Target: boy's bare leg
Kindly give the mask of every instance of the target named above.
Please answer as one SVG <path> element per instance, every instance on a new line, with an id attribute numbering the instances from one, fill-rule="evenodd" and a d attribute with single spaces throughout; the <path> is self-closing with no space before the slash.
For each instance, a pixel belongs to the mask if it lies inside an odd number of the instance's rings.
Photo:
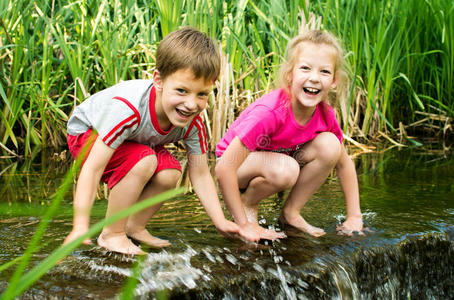
<path id="1" fill-rule="evenodd" d="M 162 205 L 162 202 L 141 211 L 133 215 L 129 216 L 126 228 L 127 235 L 139 241 L 154 247 L 161 247 L 170 246 L 170 241 L 158 238 L 150 234 L 146 229 L 147 224 L 151 218 L 159 209 Z M 176 169 L 166 169 L 155 174 L 146 186 L 140 196 L 139 201 L 147 199 L 157 195 L 165 191 L 175 188 L 178 181 L 181 175 L 180 171 Z"/>
<path id="2" fill-rule="evenodd" d="M 280 221 L 291 225 L 304 232 L 306 232 L 314 236 L 321 236 L 325 234 L 324 230 L 311 225 L 301 216 L 300 211 L 310 198 L 320 187 L 324 182 L 336 164 L 340 156 L 342 146 L 334 134 L 325 132 L 320 134 L 313 140 L 305 145 L 301 151 L 299 157 L 305 164 L 301 170 L 297 182 L 291 191 L 285 204 L 282 213 L 280 217 Z"/>
<path id="3" fill-rule="evenodd" d="M 269 152 L 251 152 L 238 170 L 238 178 L 240 188 L 247 187 L 246 191 L 241 196 L 246 214 L 250 223 L 257 223 L 258 205 L 261 200 L 278 192 L 292 187 L 295 183 L 299 174 L 299 165 L 294 159 L 284 154 Z"/>
<path id="4" fill-rule="evenodd" d="M 135 203 L 140 196 L 145 186 L 153 174 L 157 164 L 157 160 L 155 155 L 151 155 L 145 157 L 136 164 L 111 190 L 109 195 L 107 212 L 106 213 L 106 218 L 129 207 Z M 104 227 L 102 232 L 98 238 L 98 245 L 112 251 L 127 254 L 143 254 L 145 253 L 130 240 L 126 235 L 125 230 L 127 219 L 126 217 L 108 226 Z"/>

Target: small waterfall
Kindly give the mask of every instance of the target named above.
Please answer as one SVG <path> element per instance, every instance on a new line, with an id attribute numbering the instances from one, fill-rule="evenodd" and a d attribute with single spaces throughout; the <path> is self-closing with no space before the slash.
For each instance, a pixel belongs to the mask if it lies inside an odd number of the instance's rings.
<path id="1" fill-rule="evenodd" d="M 451 299 L 454 294 L 454 249 L 453 232 L 435 233 L 416 236 L 410 236 L 397 243 L 336 253 L 332 253 L 316 258 L 311 262 L 296 266 L 290 266 L 284 263 L 276 263 L 274 267 L 266 268 L 255 262 L 251 269 L 235 275 L 226 275 L 218 274 L 207 281 L 198 281 L 196 288 L 179 287 L 169 291 L 169 298 L 175 299 L 358 299 Z"/>

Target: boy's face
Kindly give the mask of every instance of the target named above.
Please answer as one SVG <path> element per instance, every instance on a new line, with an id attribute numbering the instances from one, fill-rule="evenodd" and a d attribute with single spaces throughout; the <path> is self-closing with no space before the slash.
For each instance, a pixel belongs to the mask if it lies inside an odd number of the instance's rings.
<path id="1" fill-rule="evenodd" d="M 163 80 L 160 78 L 159 71 L 155 71 L 153 78 L 157 92 L 161 94 L 160 104 L 160 108 L 156 110 L 158 120 L 162 129 L 168 129 L 172 124 L 176 127 L 183 127 L 190 123 L 194 117 L 206 107 L 210 92 L 212 91 L 213 82 L 207 81 L 203 78 L 195 78 L 193 71 L 190 69 L 181 69 L 168 76 Z"/>

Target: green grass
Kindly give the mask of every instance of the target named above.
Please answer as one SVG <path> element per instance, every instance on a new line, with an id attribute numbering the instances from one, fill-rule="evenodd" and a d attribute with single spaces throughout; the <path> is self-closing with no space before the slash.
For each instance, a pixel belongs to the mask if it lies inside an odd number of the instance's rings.
<path id="1" fill-rule="evenodd" d="M 399 122 L 408 123 L 415 121 L 415 111 L 435 111 L 439 109 L 452 118 L 453 101 L 452 74 L 453 63 L 452 42 L 454 3 L 450 1 L 439 0 L 429 1 L 340 1 L 332 0 L 330 1 L 318 1 L 314 8 L 315 12 L 323 15 L 325 28 L 332 30 L 345 41 L 345 47 L 353 52 L 347 59 L 354 72 L 356 89 L 364 91 L 360 108 L 360 121 L 356 124 L 366 136 L 373 136 L 376 131 L 394 131 Z M 349 104 L 357 96 L 353 92 Z M 350 105 L 349 110 L 355 110 L 354 106 Z M 451 32 L 451 37 L 447 37 L 447 32 Z"/>
<path id="2" fill-rule="evenodd" d="M 351 136 L 375 137 L 378 131 L 394 133 L 400 122 L 408 124 L 417 120 L 416 110 L 453 116 L 454 32 L 454 5 L 452 1 L 441 0 L 423 1 L 404 0 L 400 1 L 342 0 L 311 1 L 305 8 L 305 1 L 283 1 L 243 0 L 227 2 L 217 0 L 145 2 L 128 0 L 56 1 L 19 1 L 3 1 L 0 7 L 0 82 L 0 141 L 4 147 L 18 155 L 30 156 L 34 147 L 50 147 L 55 149 L 65 144 L 65 124 L 73 106 L 83 101 L 86 96 L 123 80 L 150 77 L 154 64 L 154 52 L 160 40 L 169 32 L 184 25 L 198 27 L 219 42 L 233 77 L 224 88 L 229 94 L 236 116 L 246 100 L 242 95 L 252 95 L 253 100 L 272 89 L 275 77 L 289 38 L 297 34 L 302 14 L 307 20 L 311 13 L 321 17 L 321 27 L 331 31 L 343 39 L 352 83 L 350 95 L 340 112 L 343 129 Z M 230 119 L 222 124 L 221 133 L 230 124 Z M 207 117 L 214 118 L 210 109 Z"/>
<path id="3" fill-rule="evenodd" d="M 25 251 L 21 257 L 0 265 L 0 270 L 3 271 L 15 266 L 6 288 L 0 295 L 0 299 L 14 299 L 30 287 L 48 271 L 68 255 L 81 244 L 84 240 L 93 236 L 101 231 L 103 227 L 158 203 L 174 197 L 182 193 L 183 188 L 173 189 L 160 194 L 152 198 L 141 201 L 91 226 L 86 233 L 66 245 L 61 245 L 35 266 L 30 267 L 30 261 L 34 253 L 49 242 L 43 238 L 51 219 L 59 212 L 61 203 L 73 185 L 74 176 L 77 174 L 88 147 L 85 146 L 75 163 L 71 167 L 64 176 L 62 182 L 53 194 L 49 198 L 48 202 L 42 210 L 33 213 L 40 213 L 40 221 Z M 134 288 L 137 282 L 133 278 L 127 281 L 124 291 L 124 298 L 132 298 Z M 26 213 L 27 207 L 26 205 L 15 203 L 15 207 L 20 209 L 14 213 L 21 214 Z M 9 171 L 13 176 L 17 167 L 17 163 L 13 163 L 1 173 Z M 134 275 L 140 270 L 136 266 Z M 30 203 L 31 205 L 36 207 L 36 203 Z M 31 165 L 27 167 L 31 170 Z"/>
<path id="4" fill-rule="evenodd" d="M 7 287 L 0 296 L 1 299 L 14 299 L 22 293 L 54 266 L 68 255 L 86 239 L 93 236 L 101 231 L 103 227 L 146 208 L 176 196 L 182 192 L 182 188 L 165 192 L 152 198 L 141 201 L 126 209 L 108 218 L 93 225 L 88 232 L 71 242 L 56 249 L 35 266 L 26 272 L 31 257 L 37 250 L 43 246 L 41 241 L 50 219 L 55 213 L 59 206 L 64 194 L 67 190 L 71 183 L 74 170 L 71 170 L 65 177 L 61 186 L 54 196 L 52 202 L 39 223 L 38 227 L 23 256 L 0 266 L 0 270 L 5 270 L 16 265 L 17 266 L 10 279 Z M 129 299 L 132 295 L 133 290 L 137 281 L 132 278 L 127 281 L 124 291 L 124 296 Z M 134 274 L 138 274 L 139 270 L 139 266 L 134 267 Z"/>

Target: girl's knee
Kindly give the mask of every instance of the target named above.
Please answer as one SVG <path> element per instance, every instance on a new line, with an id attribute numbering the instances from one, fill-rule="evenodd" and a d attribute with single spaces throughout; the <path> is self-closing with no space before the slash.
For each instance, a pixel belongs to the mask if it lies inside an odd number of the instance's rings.
<path id="1" fill-rule="evenodd" d="M 267 171 L 267 180 L 272 184 L 276 186 L 281 190 L 283 190 L 294 186 L 298 178 L 300 170 L 300 166 L 296 160 L 289 156 L 284 156 L 282 160 Z"/>
<path id="2" fill-rule="evenodd" d="M 314 144 L 316 148 L 317 157 L 318 159 L 330 164 L 336 164 L 340 157 L 341 153 L 342 145 L 337 137 L 333 133 L 329 132 L 323 132 L 318 135 L 314 140 Z"/>

